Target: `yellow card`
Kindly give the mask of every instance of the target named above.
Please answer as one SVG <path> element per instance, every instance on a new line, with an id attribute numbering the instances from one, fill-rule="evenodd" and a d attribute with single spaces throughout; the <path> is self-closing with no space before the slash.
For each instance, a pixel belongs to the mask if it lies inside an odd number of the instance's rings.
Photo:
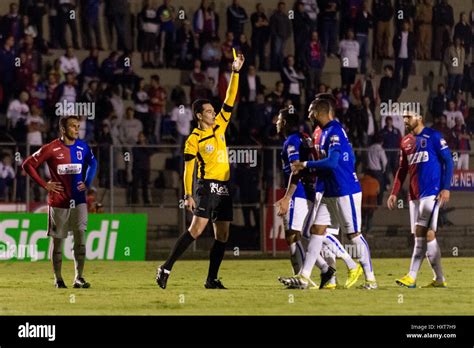
<path id="1" fill-rule="evenodd" d="M 232 47 L 233 55 L 234 61 L 237 57 L 237 55 L 234 47 L 233 49 Z"/>

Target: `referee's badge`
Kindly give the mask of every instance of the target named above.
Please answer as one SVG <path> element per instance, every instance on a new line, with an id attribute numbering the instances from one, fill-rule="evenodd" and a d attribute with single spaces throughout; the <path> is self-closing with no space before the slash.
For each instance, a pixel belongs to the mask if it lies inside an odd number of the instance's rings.
<path id="1" fill-rule="evenodd" d="M 210 144 L 207 144 L 205 147 L 205 151 L 208 153 L 212 152 L 214 150 L 214 146 Z"/>
<path id="2" fill-rule="evenodd" d="M 421 139 L 420 144 L 421 148 L 426 148 L 427 142 L 427 140 L 425 139 Z"/>

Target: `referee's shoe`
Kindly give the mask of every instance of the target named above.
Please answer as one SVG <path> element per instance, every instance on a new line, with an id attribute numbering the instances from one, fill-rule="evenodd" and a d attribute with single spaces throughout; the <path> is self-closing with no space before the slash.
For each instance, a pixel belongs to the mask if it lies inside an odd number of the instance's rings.
<path id="1" fill-rule="evenodd" d="M 206 282 L 204 285 L 206 289 L 227 289 L 222 283 L 220 280 L 221 279 L 209 279 L 209 277 L 206 281 Z"/>
<path id="2" fill-rule="evenodd" d="M 159 286 L 163 289 L 165 289 L 167 285 L 167 282 L 169 277 L 170 271 L 164 269 L 163 266 L 159 266 L 157 270 L 156 281 Z"/>

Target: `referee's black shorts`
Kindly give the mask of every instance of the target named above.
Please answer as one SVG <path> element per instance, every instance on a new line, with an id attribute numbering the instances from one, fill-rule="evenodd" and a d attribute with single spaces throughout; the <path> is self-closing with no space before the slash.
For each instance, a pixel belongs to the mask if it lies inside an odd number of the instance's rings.
<path id="1" fill-rule="evenodd" d="M 233 205 L 229 182 L 227 181 L 223 181 L 199 179 L 197 185 L 196 193 L 195 197 L 196 207 L 194 211 L 194 215 L 205 218 L 211 219 L 213 222 L 218 221 L 233 221 Z"/>

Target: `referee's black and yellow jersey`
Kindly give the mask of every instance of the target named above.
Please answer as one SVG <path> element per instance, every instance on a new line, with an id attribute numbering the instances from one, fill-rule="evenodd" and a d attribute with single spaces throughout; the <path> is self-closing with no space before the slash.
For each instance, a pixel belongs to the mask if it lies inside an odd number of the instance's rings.
<path id="1" fill-rule="evenodd" d="M 184 154 L 186 165 L 184 178 L 185 194 L 192 195 L 192 170 L 194 167 L 194 162 L 197 158 L 198 164 L 198 168 L 197 179 L 203 179 L 225 181 L 229 180 L 230 174 L 230 169 L 225 136 L 225 132 L 229 122 L 233 108 L 238 89 L 239 77 L 239 73 L 232 73 L 224 104 L 219 112 L 216 116 L 214 127 L 204 130 L 195 127 L 185 142 Z"/>

